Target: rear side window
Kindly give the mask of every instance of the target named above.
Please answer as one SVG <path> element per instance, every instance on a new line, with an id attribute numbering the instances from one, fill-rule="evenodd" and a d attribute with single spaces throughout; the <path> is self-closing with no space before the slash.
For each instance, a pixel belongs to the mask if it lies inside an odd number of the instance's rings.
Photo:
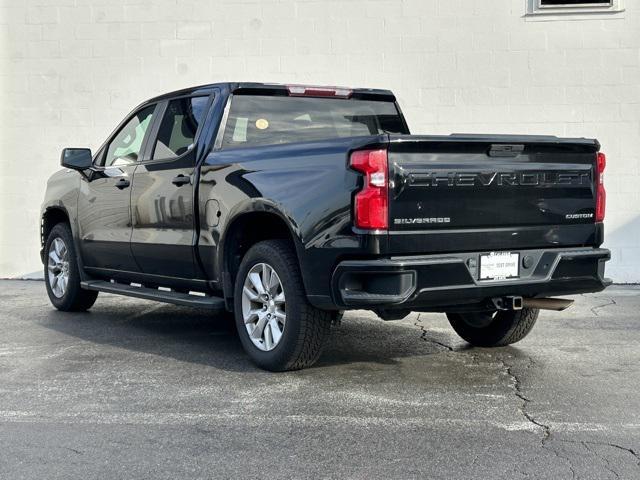
<path id="1" fill-rule="evenodd" d="M 382 133 L 407 133 L 403 122 L 394 102 L 349 99 L 308 98 L 302 97 L 246 95 L 235 95 L 232 100 L 222 145 L 228 147 L 248 145 L 268 145 L 346 137 L 374 135 Z"/>
<path id="2" fill-rule="evenodd" d="M 196 97 L 176 99 L 169 102 L 167 109 L 160 125 L 152 156 L 153 159 L 169 159 L 178 157 L 187 152 L 193 145 L 200 125 L 204 119 L 208 102 L 208 97 Z"/>

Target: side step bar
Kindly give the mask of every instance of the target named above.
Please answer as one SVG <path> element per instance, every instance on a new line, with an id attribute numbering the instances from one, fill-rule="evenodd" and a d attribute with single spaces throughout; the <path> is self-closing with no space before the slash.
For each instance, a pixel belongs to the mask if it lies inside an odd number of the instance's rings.
<path id="1" fill-rule="evenodd" d="M 96 280 L 80 282 L 83 289 L 128 296 L 161 302 L 173 304 L 207 309 L 213 311 L 220 312 L 225 310 L 225 304 L 224 299 L 220 297 L 204 296 L 199 296 L 170 291 L 164 291 L 152 288 L 140 287 L 135 287 L 130 285 Z"/>

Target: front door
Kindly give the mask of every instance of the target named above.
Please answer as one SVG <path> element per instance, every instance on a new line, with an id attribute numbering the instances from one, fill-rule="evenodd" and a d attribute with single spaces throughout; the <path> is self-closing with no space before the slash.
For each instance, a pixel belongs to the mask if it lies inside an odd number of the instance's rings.
<path id="1" fill-rule="evenodd" d="M 132 215 L 133 229 L 131 243 L 132 253 L 144 274 L 193 279 L 201 277 L 194 254 L 196 239 L 194 199 L 194 181 L 196 161 L 196 141 L 209 106 L 210 96 L 189 96 L 164 102 L 161 106 L 162 121 L 156 122 L 147 151 L 148 159 L 139 163 L 133 179 L 132 194 Z"/>
<path id="2" fill-rule="evenodd" d="M 107 274 L 111 271 L 140 271 L 134 259 L 130 246 L 132 228 L 130 207 L 131 187 L 139 155 L 145 145 L 156 107 L 156 105 L 150 105 L 133 114 L 114 135 L 96 157 L 94 167 L 87 178 L 82 179 L 78 200 L 78 219 L 80 244 L 84 266 L 94 270 L 94 272 Z"/>

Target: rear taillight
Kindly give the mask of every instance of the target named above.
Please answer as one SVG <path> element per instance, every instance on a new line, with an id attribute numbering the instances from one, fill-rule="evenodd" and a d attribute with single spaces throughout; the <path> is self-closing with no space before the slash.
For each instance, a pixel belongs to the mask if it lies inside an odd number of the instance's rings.
<path id="1" fill-rule="evenodd" d="M 606 204 L 606 193 L 604 185 L 604 172 L 606 165 L 606 155 L 600 152 L 597 154 L 596 169 L 596 198 L 595 221 L 600 222 L 604 221 Z"/>
<path id="2" fill-rule="evenodd" d="M 352 152 L 350 159 L 350 166 L 355 170 L 364 174 L 364 187 L 355 195 L 354 210 L 354 223 L 357 228 L 372 230 L 383 230 L 388 228 L 388 191 L 387 187 L 388 171 L 387 150 L 383 149 L 376 150 L 365 150 Z"/>

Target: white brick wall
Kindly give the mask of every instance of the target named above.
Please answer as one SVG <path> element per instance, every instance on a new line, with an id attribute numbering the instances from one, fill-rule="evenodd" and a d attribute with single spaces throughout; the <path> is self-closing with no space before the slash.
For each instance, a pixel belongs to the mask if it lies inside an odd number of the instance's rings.
<path id="1" fill-rule="evenodd" d="M 610 160 L 606 179 L 608 191 L 607 245 L 614 253 L 608 272 L 618 282 L 640 282 L 640 4 L 627 0 L 625 13 L 611 17 L 593 15 L 580 20 L 533 21 L 525 16 L 527 0 L 343 0 L 339 1 L 273 0 L 0 0 L 0 68 L 2 125 L 0 129 L 0 276 L 20 275 L 40 269 L 38 257 L 38 214 L 46 179 L 57 167 L 62 146 L 98 146 L 118 121 L 136 104 L 153 95 L 190 85 L 228 80 L 325 83 L 390 88 L 396 92 L 414 132 L 444 134 L 455 132 L 534 133 L 599 137 Z"/>

